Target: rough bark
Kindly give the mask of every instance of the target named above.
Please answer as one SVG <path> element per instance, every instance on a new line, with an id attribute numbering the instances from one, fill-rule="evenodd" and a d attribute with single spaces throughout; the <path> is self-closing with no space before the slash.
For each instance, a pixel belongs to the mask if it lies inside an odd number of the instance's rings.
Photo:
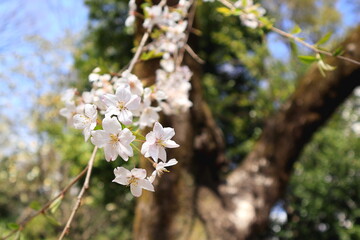
<path id="1" fill-rule="evenodd" d="M 224 239 L 228 240 L 237 239 L 256 239 L 256 234 L 266 226 L 270 210 L 274 203 L 283 195 L 291 174 L 292 167 L 305 145 L 311 138 L 318 128 L 322 126 L 336 109 L 360 82 L 360 66 L 333 58 L 325 61 L 338 67 L 334 72 L 328 72 L 326 77 L 322 77 L 316 67 L 312 67 L 308 73 L 300 82 L 294 94 L 275 116 L 268 120 L 261 136 L 254 148 L 245 159 L 242 164 L 223 180 L 219 176 L 221 167 L 224 163 L 224 143 L 221 132 L 217 127 L 209 109 L 202 97 L 201 82 L 201 68 L 187 55 L 185 61 L 191 68 L 193 72 L 191 98 L 194 104 L 191 110 L 179 116 L 163 117 L 163 125 L 175 127 L 176 134 L 175 139 L 182 147 L 170 152 L 170 158 L 174 157 L 180 162 L 177 166 L 171 169 L 171 173 L 165 175 L 155 184 L 156 192 L 152 193 L 145 192 L 137 203 L 134 227 L 134 239 L 181 240 Z M 360 60 L 360 28 L 356 28 L 344 43 L 347 57 Z M 147 63 L 137 65 L 139 77 L 150 79 L 153 75 L 156 63 Z M 143 162 L 143 166 L 151 169 L 147 162 Z"/>

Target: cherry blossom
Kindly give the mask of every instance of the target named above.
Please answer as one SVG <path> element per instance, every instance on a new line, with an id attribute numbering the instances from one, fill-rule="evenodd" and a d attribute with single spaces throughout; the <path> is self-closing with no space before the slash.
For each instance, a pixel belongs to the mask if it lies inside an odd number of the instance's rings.
<path id="1" fill-rule="evenodd" d="M 173 166 L 177 164 L 179 162 L 175 159 L 170 159 L 169 161 L 165 163 L 166 162 L 160 162 L 156 164 L 155 162 L 155 165 L 154 163 L 155 169 L 149 178 L 148 178 L 151 183 L 154 181 L 157 175 L 160 176 L 164 173 L 166 172 L 170 172 L 165 168 L 168 167 Z"/>
<path id="2" fill-rule="evenodd" d="M 134 168 L 130 171 L 127 169 L 123 167 L 118 167 L 114 169 L 115 179 L 112 181 L 119 184 L 129 186 L 130 184 L 130 190 L 133 196 L 137 197 L 141 196 L 142 192 L 142 188 L 143 189 L 154 192 L 154 188 L 151 182 L 147 179 L 146 178 L 146 169 Z"/>
<path id="3" fill-rule="evenodd" d="M 119 121 L 125 125 L 130 124 L 132 123 L 133 115 L 132 111 L 138 110 L 140 106 L 140 97 L 131 93 L 128 87 L 123 88 L 119 87 L 116 91 L 116 95 L 109 94 L 105 94 L 103 97 L 103 101 L 107 107 L 108 107 L 106 111 L 105 116 L 110 117 L 113 115 L 117 116 Z"/>
<path id="4" fill-rule="evenodd" d="M 166 148 L 176 148 L 180 146 L 175 142 L 176 141 L 170 140 L 175 134 L 175 133 L 174 129 L 169 127 L 165 128 L 158 122 L 157 121 L 154 125 L 153 131 L 149 132 L 146 136 L 146 142 L 142 145 L 141 152 L 145 157 L 152 157 L 156 163 L 160 159 L 166 162 L 167 155 L 165 149 Z"/>
<path id="5" fill-rule="evenodd" d="M 86 141 L 89 139 L 91 131 L 96 127 L 97 114 L 97 110 L 95 105 L 89 104 L 85 104 L 84 110 L 84 114 L 77 114 L 73 117 L 74 127 L 77 129 L 83 129 L 83 132 L 85 140 Z"/>
<path id="6" fill-rule="evenodd" d="M 136 75 L 132 74 L 127 70 L 126 70 L 121 74 L 121 78 L 115 80 L 114 83 L 114 87 L 117 88 L 124 88 L 129 85 L 131 93 L 136 95 L 141 96 L 143 92 L 143 85 Z"/>
<path id="7" fill-rule="evenodd" d="M 128 158 L 133 156 L 133 150 L 129 143 L 135 140 L 135 137 L 130 130 L 126 128 L 122 129 L 120 123 L 114 118 L 105 117 L 102 122 L 103 130 L 92 131 L 92 135 L 91 142 L 100 148 L 104 148 L 105 156 L 106 161 L 115 161 L 118 155 L 124 160 L 128 162 Z"/>

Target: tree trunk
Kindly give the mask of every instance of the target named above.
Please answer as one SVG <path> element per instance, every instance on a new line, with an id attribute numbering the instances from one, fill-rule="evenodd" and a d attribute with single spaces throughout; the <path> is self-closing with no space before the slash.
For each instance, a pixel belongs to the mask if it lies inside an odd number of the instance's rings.
<path id="1" fill-rule="evenodd" d="M 142 197 L 138 199 L 134 225 L 134 239 L 161 240 L 256 239 L 256 234 L 266 227 L 270 210 L 274 203 L 282 197 L 291 174 L 292 167 L 304 147 L 318 128 L 322 126 L 336 109 L 360 82 L 360 66 L 334 58 L 325 61 L 338 67 L 335 71 L 326 73 L 326 77 L 322 77 L 317 68 L 313 66 L 299 84 L 294 94 L 275 116 L 268 120 L 261 136 L 254 148 L 244 160 L 242 164 L 224 179 L 220 178 L 221 167 L 225 164 L 223 135 L 216 125 L 209 108 L 202 98 L 201 79 L 201 67 L 187 54 L 184 61 L 193 70 L 191 99 L 194 105 L 189 111 L 179 116 L 163 117 L 163 125 L 175 127 L 175 140 L 181 147 L 169 152 L 169 158 L 175 158 L 179 161 L 178 165 L 170 169 L 170 173 L 163 175 L 160 180 L 155 182 L 156 193 L 144 192 Z M 351 58 L 360 60 L 360 26 L 351 35 L 344 43 L 345 55 Z M 157 63 L 140 63 L 135 67 L 140 78 L 153 79 Z M 142 164 L 149 172 L 153 169 L 143 160 Z"/>

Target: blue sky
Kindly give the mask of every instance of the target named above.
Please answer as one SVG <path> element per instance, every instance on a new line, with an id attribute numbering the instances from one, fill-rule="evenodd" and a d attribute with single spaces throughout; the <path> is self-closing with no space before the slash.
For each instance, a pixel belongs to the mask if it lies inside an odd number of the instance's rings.
<path id="1" fill-rule="evenodd" d="M 72 56 L 71 47 L 77 43 L 86 29 L 88 11 L 82 0 L 0 0 L 0 82 L 2 87 L 0 89 L 0 125 L 5 125 L 5 121 L 11 121 L 14 125 L 12 129 L 5 129 L 13 134 L 9 134 L 9 143 L 21 144 L 24 138 L 31 142 L 36 141 L 33 137 L 31 131 L 30 122 L 26 120 L 29 115 L 31 110 L 36 111 L 35 97 L 51 90 L 56 81 L 56 74 L 60 73 L 65 74 L 71 69 L 72 62 Z M 67 40 L 66 45 L 64 39 L 67 35 Z M 53 79 L 52 84 L 47 80 Z M 40 36 L 36 39 L 32 36 Z"/>

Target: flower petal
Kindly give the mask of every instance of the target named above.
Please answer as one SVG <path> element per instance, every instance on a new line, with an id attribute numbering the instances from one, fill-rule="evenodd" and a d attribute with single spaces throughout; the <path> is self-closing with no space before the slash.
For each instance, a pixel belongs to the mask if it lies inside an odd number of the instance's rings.
<path id="1" fill-rule="evenodd" d="M 154 160 L 156 162 L 158 161 L 159 151 L 160 146 L 159 148 L 157 145 L 153 144 L 154 145 L 150 145 L 149 148 L 148 153 Z"/>
<path id="2" fill-rule="evenodd" d="M 167 163 L 165 163 L 164 167 L 167 167 L 172 166 L 177 164 L 179 162 L 177 160 L 173 158 L 174 159 L 170 159 Z"/>
<path id="3" fill-rule="evenodd" d="M 135 177 L 139 179 L 144 179 L 146 176 L 146 170 L 144 169 L 138 168 L 134 168 L 131 170 L 131 174 Z"/>
<path id="4" fill-rule="evenodd" d="M 104 146 L 105 158 L 108 162 L 111 161 L 115 161 L 118 155 L 118 154 L 115 147 L 113 145 L 107 144 Z"/>
<path id="5" fill-rule="evenodd" d="M 122 185 L 128 185 L 129 183 L 128 178 L 123 176 L 119 176 L 121 177 L 117 177 L 113 180 L 111 181 L 114 182 L 115 182 Z"/>
<path id="6" fill-rule="evenodd" d="M 85 112 L 85 116 L 90 117 L 88 118 L 92 118 L 97 115 L 97 110 L 95 109 L 97 109 L 95 105 L 91 104 L 85 104 L 84 110 Z"/>
<path id="7" fill-rule="evenodd" d="M 150 181 L 146 179 L 139 179 L 138 182 L 138 186 L 143 188 L 149 191 L 155 192 L 154 187 Z"/>
<path id="8" fill-rule="evenodd" d="M 118 134 L 121 130 L 122 129 L 120 124 L 116 118 L 105 117 L 102 122 L 103 129 L 104 129 L 107 133 Z"/>
<path id="9" fill-rule="evenodd" d="M 108 143 L 108 139 L 109 137 L 108 133 L 107 133 L 103 130 L 96 130 L 91 132 L 92 135 L 91 142 L 95 145 L 100 148 L 104 147 L 104 145 Z"/>
<path id="10" fill-rule="evenodd" d="M 142 193 L 142 188 L 139 186 L 132 184 L 131 183 L 130 188 L 131 192 L 133 196 L 138 197 L 140 197 Z"/>
<path id="11" fill-rule="evenodd" d="M 167 155 L 165 149 L 166 148 L 161 147 L 157 147 L 159 148 L 159 156 L 158 154 L 159 159 L 163 160 L 165 163 L 167 159 Z"/>
<path id="12" fill-rule="evenodd" d="M 170 148 L 176 148 L 180 146 L 174 141 L 172 140 L 168 140 L 164 141 L 164 143 L 165 147 Z"/>
<path id="13" fill-rule="evenodd" d="M 140 106 L 140 100 L 141 100 L 139 96 L 135 95 L 134 94 L 128 102 L 127 102 L 125 106 L 130 110 L 137 110 Z"/>
<path id="14" fill-rule="evenodd" d="M 131 172 L 127 169 L 123 167 L 118 167 L 114 169 L 114 175 L 117 177 L 122 176 L 127 177 L 131 177 Z"/>
<path id="15" fill-rule="evenodd" d="M 126 103 L 131 99 L 131 94 L 129 88 L 124 88 L 118 87 L 116 90 L 116 94 L 115 94 L 118 101 L 120 101 Z"/>
<path id="16" fill-rule="evenodd" d="M 162 137 L 163 140 L 168 140 L 172 138 L 175 134 L 175 132 L 173 128 L 167 127 L 163 129 L 163 133 L 164 133 Z"/>

